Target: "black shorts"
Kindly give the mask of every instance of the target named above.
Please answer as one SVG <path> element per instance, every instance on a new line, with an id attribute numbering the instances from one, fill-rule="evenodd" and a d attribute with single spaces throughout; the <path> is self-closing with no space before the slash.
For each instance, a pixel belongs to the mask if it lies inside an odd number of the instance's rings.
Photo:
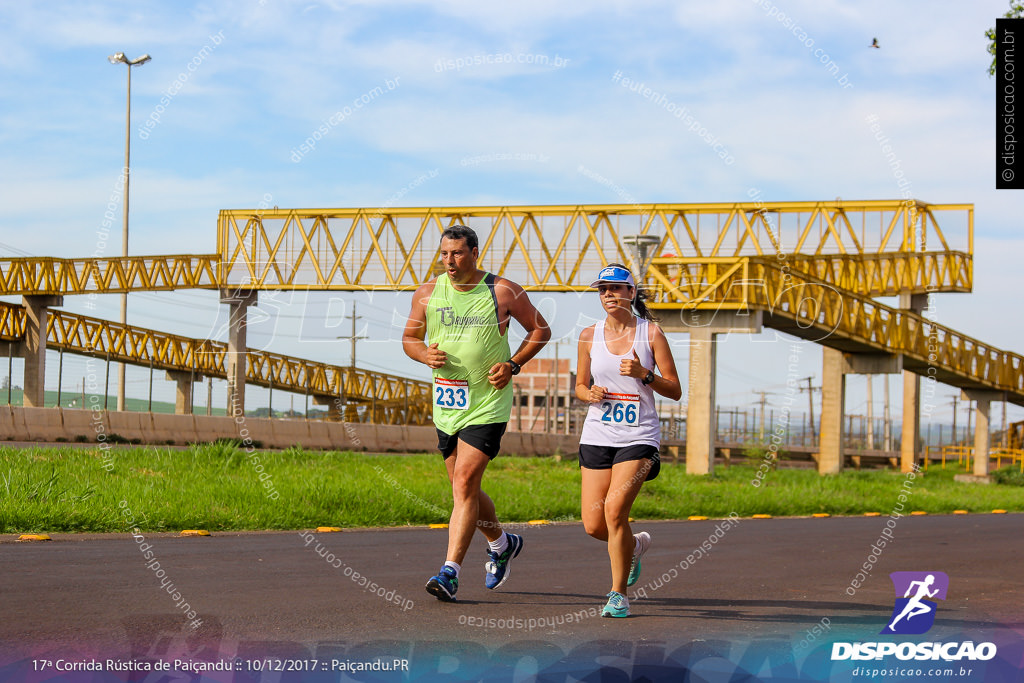
<path id="1" fill-rule="evenodd" d="M 651 466 L 644 481 L 654 480 L 660 472 L 660 455 L 657 447 L 646 444 L 639 444 L 621 447 L 600 446 L 585 444 L 579 444 L 579 462 L 581 467 L 598 470 L 605 469 L 611 469 L 614 464 L 636 460 L 645 459 L 652 460 Z"/>
<path id="2" fill-rule="evenodd" d="M 439 429 L 436 430 L 438 435 L 438 447 L 444 459 L 454 454 L 459 439 L 484 453 L 489 459 L 493 459 L 499 452 L 501 439 L 507 427 L 507 422 L 476 425 L 469 425 L 464 427 L 455 434 L 449 434 Z"/>

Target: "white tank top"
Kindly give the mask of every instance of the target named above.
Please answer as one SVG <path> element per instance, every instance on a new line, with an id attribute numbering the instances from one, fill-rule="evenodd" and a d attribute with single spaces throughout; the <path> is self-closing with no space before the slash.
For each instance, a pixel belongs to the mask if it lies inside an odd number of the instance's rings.
<path id="1" fill-rule="evenodd" d="M 580 444 L 617 447 L 640 444 L 645 444 L 660 448 L 660 424 L 655 408 L 654 393 L 650 386 L 643 385 L 640 379 L 619 375 L 620 360 L 631 358 L 634 350 L 644 367 L 655 370 L 654 356 L 648 337 L 648 320 L 637 318 L 632 348 L 622 355 L 613 355 L 607 348 L 604 335 L 605 321 L 595 323 L 590 355 L 591 384 L 606 387 L 608 391 L 604 400 L 599 403 L 590 405 L 580 437 Z"/>

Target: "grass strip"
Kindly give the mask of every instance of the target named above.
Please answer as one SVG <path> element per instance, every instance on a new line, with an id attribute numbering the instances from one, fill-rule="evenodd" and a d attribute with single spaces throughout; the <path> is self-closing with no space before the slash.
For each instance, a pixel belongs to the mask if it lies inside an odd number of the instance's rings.
<path id="1" fill-rule="evenodd" d="M 451 506 L 450 490 L 439 455 L 374 455 L 292 449 L 249 453 L 231 442 L 193 446 L 184 450 L 150 447 L 116 450 L 105 462 L 99 449 L 0 447 L 0 533 L 126 531 L 125 507 L 132 511 L 142 531 L 301 529 L 327 525 L 346 528 L 415 525 L 446 522 Z M 903 515 L 915 509 L 935 514 L 961 509 L 985 514 L 997 508 L 1013 512 L 1024 511 L 1024 483 L 1019 476 L 1001 475 L 987 486 L 953 481 L 962 468 L 936 466 L 908 481 L 907 476 L 890 470 L 846 471 L 839 475 L 821 476 L 812 470 L 780 469 L 767 472 L 760 486 L 754 486 L 756 467 L 746 465 L 718 468 L 712 477 L 687 476 L 684 466 L 665 462 L 658 478 L 644 487 L 632 510 L 634 519 L 683 519 L 695 515 L 709 516 L 768 514 L 773 516 L 858 515 L 868 512 L 891 513 L 904 494 Z M 575 459 L 499 457 L 489 466 L 484 487 L 497 504 L 502 521 L 519 522 L 540 519 L 564 521 L 579 520 L 579 471 Z"/>

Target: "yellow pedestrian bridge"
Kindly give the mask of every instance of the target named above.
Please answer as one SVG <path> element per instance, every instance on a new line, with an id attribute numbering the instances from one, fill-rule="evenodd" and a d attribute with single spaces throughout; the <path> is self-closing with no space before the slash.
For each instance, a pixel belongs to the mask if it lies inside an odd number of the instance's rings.
<path id="1" fill-rule="evenodd" d="M 819 469 L 826 473 L 841 468 L 844 378 L 847 373 L 900 373 L 904 374 L 903 467 L 908 470 L 921 451 L 918 430 L 920 376 L 961 388 L 978 404 L 978 452 L 987 451 L 988 404 L 995 399 L 1024 405 L 1023 358 L 940 325 L 928 315 L 927 296 L 938 292 L 971 292 L 973 271 L 973 205 L 928 204 L 912 200 L 842 201 L 823 202 L 758 202 L 699 204 L 597 205 L 353 209 L 223 210 L 218 219 L 215 253 L 73 259 L 33 257 L 0 260 L 0 295 L 23 295 L 23 306 L 0 306 L 0 338 L 20 342 L 26 359 L 26 405 L 40 399 L 45 346 L 194 375 L 227 377 L 230 409 L 243 408 L 246 382 L 316 396 L 320 402 L 350 410 L 347 418 L 419 425 L 429 422 L 429 387 L 426 383 L 246 349 L 244 314 L 264 290 L 411 290 L 439 272 L 439 234 L 451 224 L 469 224 L 480 236 L 480 267 L 519 282 L 530 291 L 585 292 L 594 272 L 610 262 L 630 263 L 650 292 L 668 333 L 688 332 L 691 342 L 686 465 L 691 472 L 710 472 L 713 465 L 714 354 L 717 334 L 773 328 L 823 345 L 823 410 Z M 191 339 L 58 311 L 65 295 L 187 289 L 217 289 L 232 312 L 228 343 Z M 882 305 L 875 297 L 899 297 L 898 306 Z"/>

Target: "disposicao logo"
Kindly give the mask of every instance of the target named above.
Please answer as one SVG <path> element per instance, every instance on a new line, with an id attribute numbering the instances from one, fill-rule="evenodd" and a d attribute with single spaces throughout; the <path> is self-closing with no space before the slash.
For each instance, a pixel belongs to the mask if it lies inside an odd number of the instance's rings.
<path id="1" fill-rule="evenodd" d="M 944 572 L 894 572 L 889 574 L 894 586 L 896 597 L 892 615 L 887 626 L 879 633 L 909 635 L 924 634 L 933 626 L 938 604 L 932 599 L 945 600 L 949 584 L 949 577 Z"/>
<path id="2" fill-rule="evenodd" d="M 937 608 L 936 600 L 945 600 L 949 584 L 949 577 L 943 572 L 932 571 L 928 572 L 894 572 L 890 574 L 895 592 L 895 601 L 892 614 L 886 626 L 879 634 L 885 635 L 918 635 L 928 632 L 934 624 Z M 831 654 L 832 661 L 843 660 L 880 660 L 893 655 L 899 660 L 936 661 L 988 661 L 997 655 L 997 646 L 990 642 L 975 643 L 971 641 L 955 642 L 834 642 Z"/>

